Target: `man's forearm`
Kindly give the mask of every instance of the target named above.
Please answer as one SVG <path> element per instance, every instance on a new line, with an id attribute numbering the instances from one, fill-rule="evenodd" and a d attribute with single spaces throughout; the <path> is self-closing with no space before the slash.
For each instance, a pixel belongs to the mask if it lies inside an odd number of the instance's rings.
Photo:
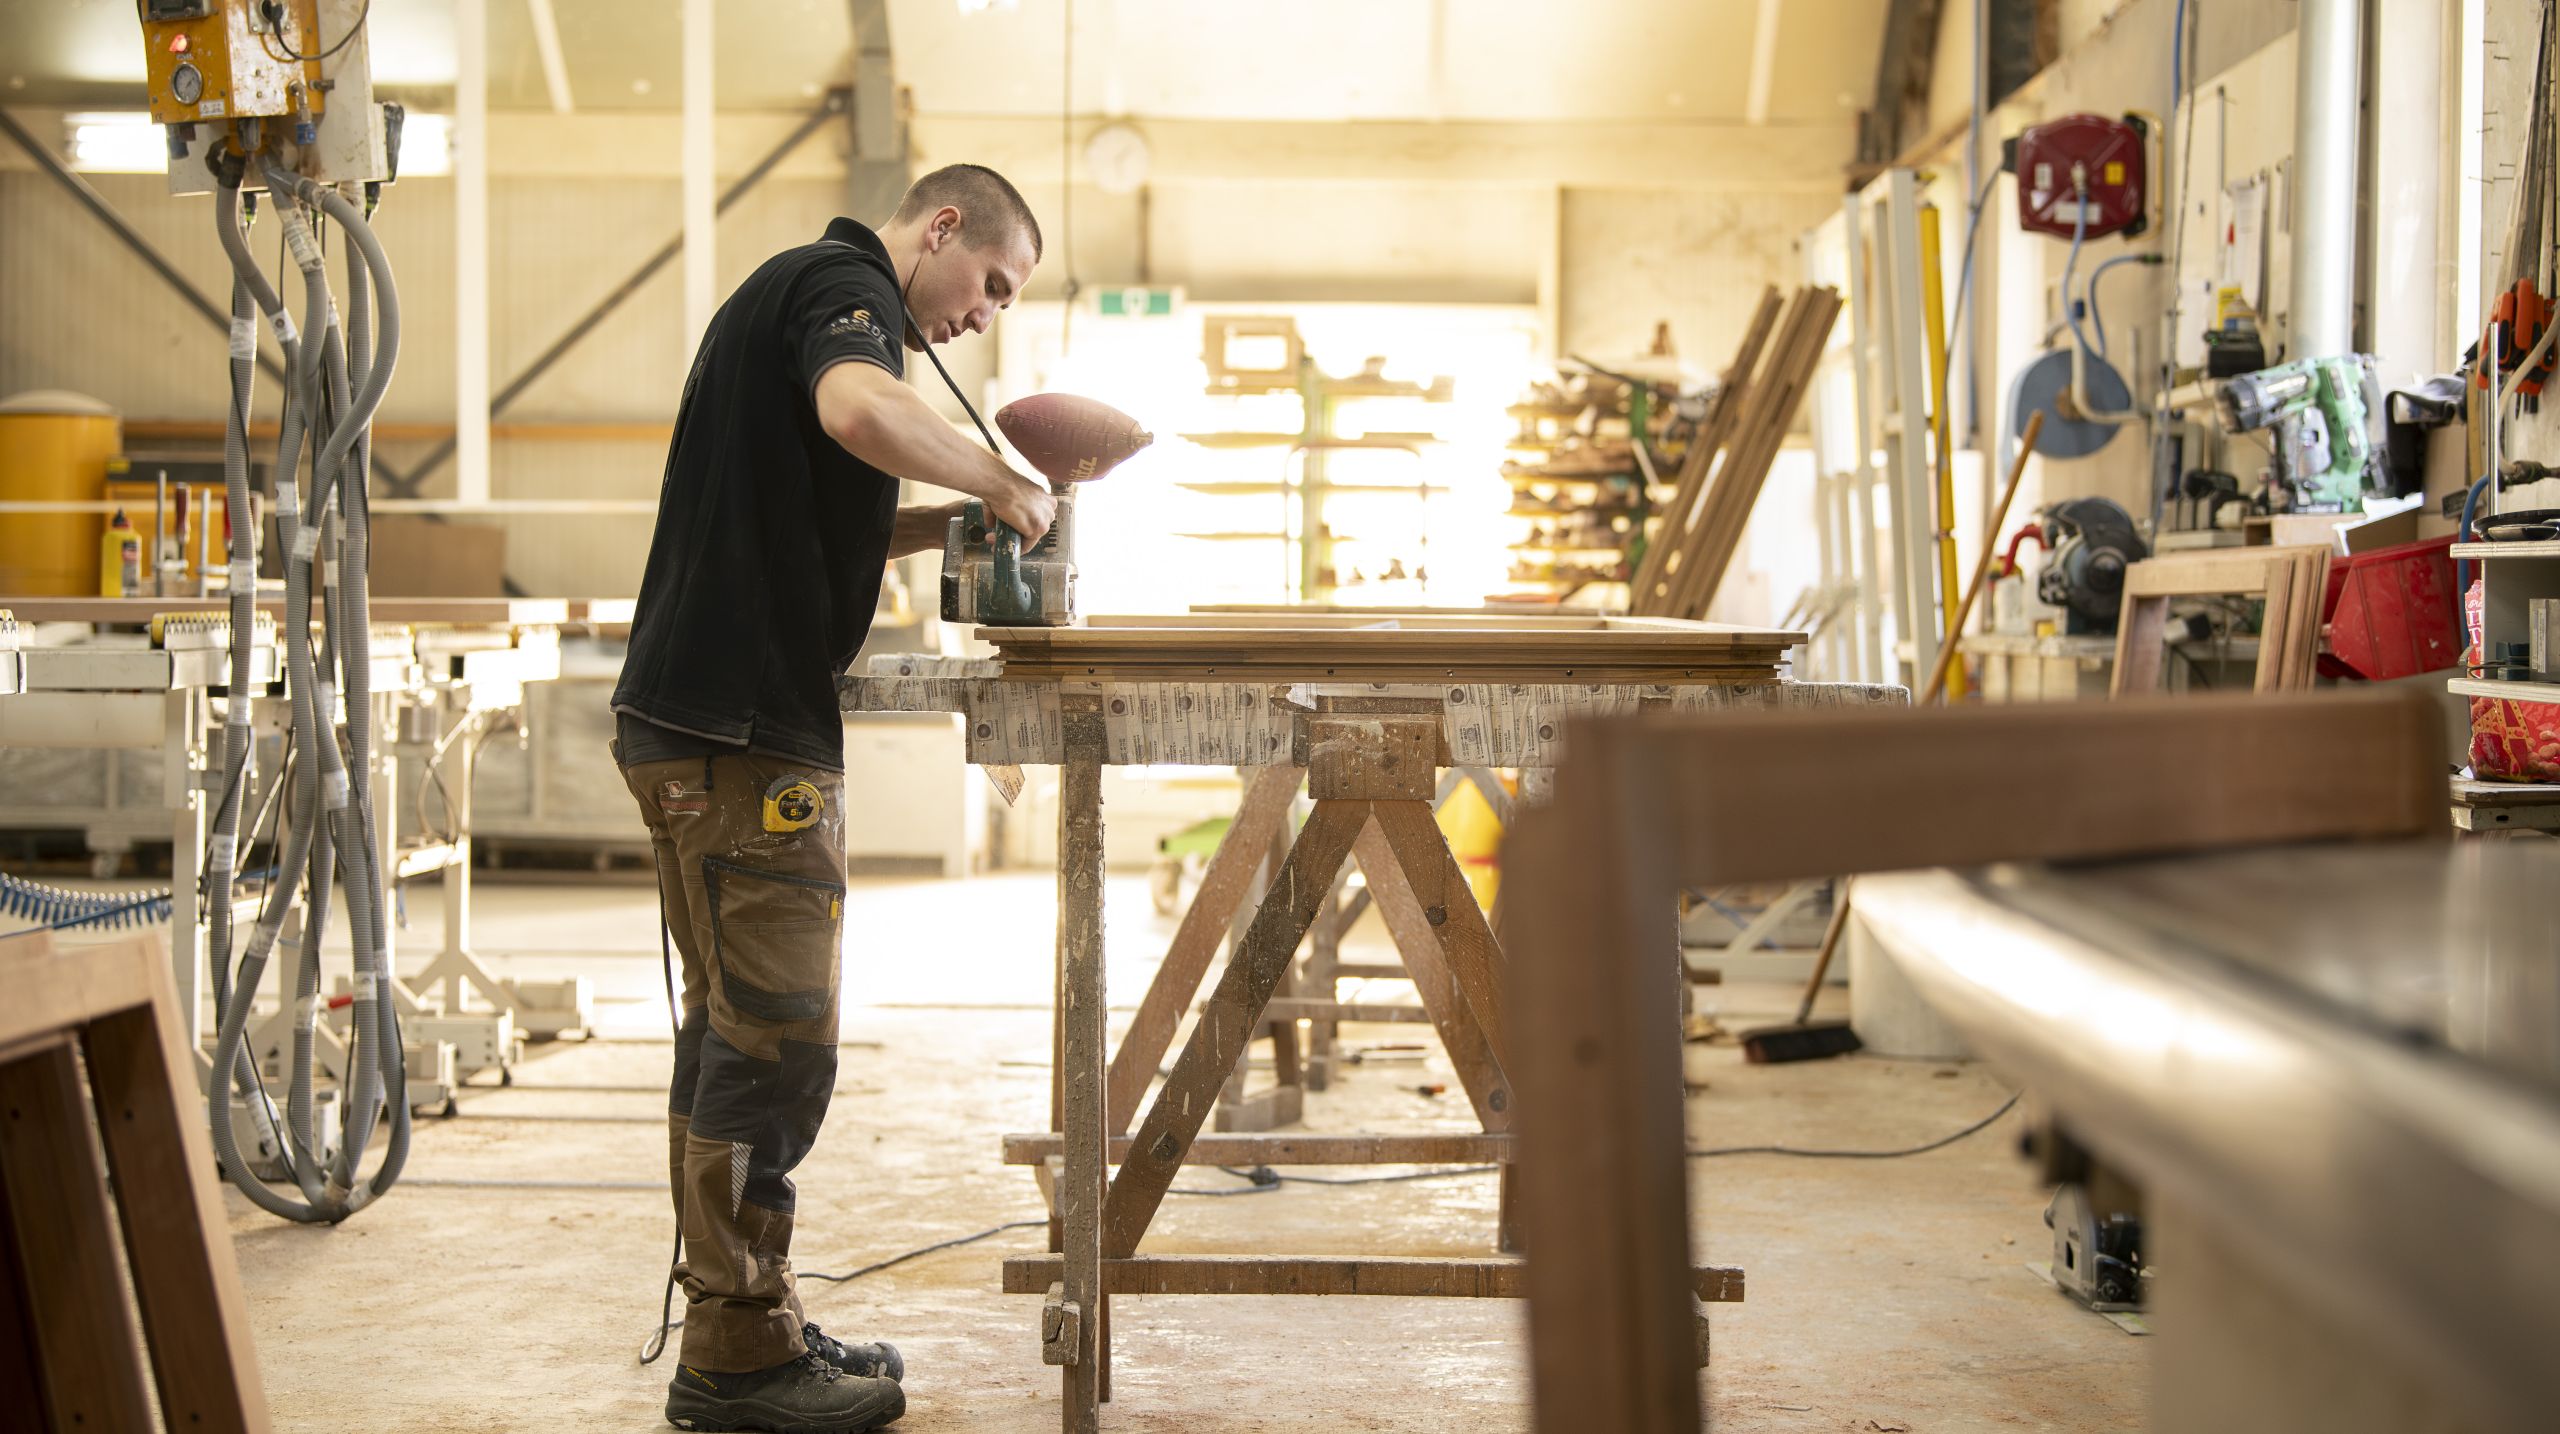
<path id="1" fill-rule="evenodd" d="M 875 401 L 866 407 L 859 430 L 844 440 L 849 451 L 882 471 L 983 499 L 995 498 L 1026 481 L 984 446 L 964 436 L 905 384 L 890 380 L 873 387 Z"/>
<path id="2" fill-rule="evenodd" d="M 963 505 L 959 503 L 903 507 L 897 510 L 887 556 L 892 561 L 918 553 L 939 550 L 944 543 L 949 521 L 960 514 Z"/>

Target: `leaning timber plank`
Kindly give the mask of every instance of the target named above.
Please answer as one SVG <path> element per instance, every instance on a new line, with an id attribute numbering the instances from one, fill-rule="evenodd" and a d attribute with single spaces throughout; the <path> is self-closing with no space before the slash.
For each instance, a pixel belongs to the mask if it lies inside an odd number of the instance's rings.
<path id="1" fill-rule="evenodd" d="M 72 1043 L 66 1038 L 0 1066 L 0 1179 L 7 1187 L 8 1224 L 0 1232 L 15 1241 L 26 1287 L 41 1314 L 33 1323 L 34 1345 L 43 1366 L 41 1389 L 53 1408 L 52 1429 L 139 1430 L 153 1425 L 138 1332 L 129 1315 L 120 1271 L 115 1218 Z"/>
<path id="2" fill-rule="evenodd" d="M 1508 1162 L 1514 1143 L 1508 1134 L 1470 1132 L 1414 1134 L 1201 1134 L 1185 1153 L 1186 1163 L 1196 1165 L 1370 1165 L 1375 1164 L 1464 1165 Z M 1061 1138 L 1053 1133 L 1017 1133 L 1002 1137 L 1003 1164 L 1036 1166 L 1062 1149 Z M 1116 1136 L 1110 1143 L 1110 1159 L 1118 1163 L 1132 1146 L 1132 1136 Z"/>
<path id="3" fill-rule="evenodd" d="M 86 1064 L 110 1179 L 118 1192 L 151 1192 L 117 1202 L 132 1285 L 164 1419 L 170 1427 L 196 1434 L 253 1434 L 271 1427 L 225 1208 L 214 1186 L 214 1158 L 195 1079 L 195 1053 L 186 1049 L 175 1013 L 176 997 L 166 946 L 155 936 L 76 951 L 87 962 L 130 966 L 147 986 L 149 1005 L 90 1020 L 85 1029 Z"/>
<path id="4" fill-rule="evenodd" d="M 1285 762 L 1260 766 L 1247 783 L 1243 801 L 1202 876 L 1199 887 L 1111 1062 L 1108 1084 L 1110 1132 L 1126 1132 L 1171 1041 L 1274 838 L 1283 830 L 1291 800 L 1303 778 L 1303 770 Z"/>
<path id="5" fill-rule="evenodd" d="M 1266 898 L 1206 1002 L 1172 1072 L 1145 1115 L 1131 1151 L 1110 1186 L 1104 1209 L 1104 1256 L 1118 1259 L 1132 1254 L 1180 1166 L 1183 1153 L 1207 1119 L 1219 1091 L 1263 1017 L 1263 1010 L 1347 857 L 1354 837 L 1369 817 L 1369 802 L 1320 801 L 1299 833 Z"/>
<path id="6" fill-rule="evenodd" d="M 1711 600 L 1757 499 L 1771 462 L 1805 390 L 1837 308 L 1836 296 L 1821 288 L 1800 291 L 1797 305 L 1790 311 L 1782 340 L 1761 382 L 1754 386 L 1749 421 L 1737 432 L 1709 497 L 1709 513 L 1681 567 L 1667 614 L 1678 619 L 1703 611 Z"/>
<path id="7" fill-rule="evenodd" d="M 1683 510 L 1685 521 L 1663 552 L 1664 564 L 1660 582 L 1643 613 L 1677 620 L 1679 595 L 1697 561 L 1705 533 L 1714 525 L 1725 478 L 1736 467 L 1741 447 L 1749 441 L 1765 403 L 1764 394 L 1779 373 L 1809 291 L 1799 289 L 1786 305 L 1753 375 L 1737 394 L 1735 403 L 1724 414 L 1713 472 L 1702 475 L 1701 491 L 1691 506 Z"/>
<path id="8" fill-rule="evenodd" d="M 1675 495 L 1664 511 L 1631 586 L 1631 612 L 1651 612 L 1664 574 L 1668 553 L 1685 533 L 1716 451 L 1721 447 L 1752 371 L 1784 308 L 1777 287 L 1767 285 L 1732 364 L 1724 371 L 1713 406 L 1685 454 Z"/>
<path id="9" fill-rule="evenodd" d="M 1431 1020 L 1430 1012 L 1420 1005 L 1339 1002 L 1316 997 L 1274 997 L 1267 1009 L 1271 1018 L 1277 1020 L 1311 1019 L 1377 1023 L 1425 1023 Z"/>
<path id="10" fill-rule="evenodd" d="M 1740 542 L 1770 468 L 1810 385 L 1840 307 L 1837 293 L 1824 287 L 1802 291 L 1798 311 L 1790 314 L 1787 341 L 1773 358 L 1771 375 L 1752 390 L 1753 425 L 1737 437 L 1709 495 L 1712 517 L 1684 562 L 1666 616 L 1689 618 L 1706 612 Z"/>
<path id="11" fill-rule="evenodd" d="M 1526 1293 L 1523 1260 L 1503 1257 L 1461 1258 L 1162 1255 L 1107 1259 L 1102 1267 L 1105 1290 L 1112 1294 L 1301 1295 L 1520 1298 Z M 1044 1294 L 1057 1277 L 1059 1262 L 1055 1255 L 1008 1256 L 1002 1264 L 1002 1291 L 1009 1294 Z M 1690 1289 L 1703 1302 L 1736 1302 L 1745 1299 L 1745 1272 L 1739 1268 L 1698 1266 L 1691 1269 Z"/>

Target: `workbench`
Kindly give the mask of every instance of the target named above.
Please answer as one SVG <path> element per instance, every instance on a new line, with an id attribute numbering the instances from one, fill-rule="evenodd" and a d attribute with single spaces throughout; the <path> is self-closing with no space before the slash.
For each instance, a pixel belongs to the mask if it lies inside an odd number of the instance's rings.
<path id="1" fill-rule="evenodd" d="M 1148 1255 L 1138 1248 L 1169 1185 L 1183 1164 L 1500 1163 L 1507 1211 L 1512 1150 L 1504 955 L 1430 814 L 1443 769 L 1522 768 L 1526 792 L 1561 755 L 1567 721 L 1611 712 L 1757 712 L 1902 705 L 1903 688 L 1783 681 L 1777 661 L 1802 635 L 1594 617 L 1208 615 L 1193 618 L 1101 619 L 1075 629 L 980 629 L 998 658 L 886 657 L 839 683 L 845 710 L 963 713 L 970 761 L 1018 791 L 1022 764 L 1062 767 L 1057 1009 L 1051 1133 L 1005 1137 L 1005 1159 L 1038 1167 L 1053 1192 L 1052 1254 L 1007 1259 L 1003 1288 L 1043 1295 L 1043 1358 L 1063 1367 L 1063 1428 L 1091 1432 L 1109 1390 L 1108 1295 L 1165 1293 L 1520 1296 L 1524 1265 L 1514 1253 L 1475 1258 Z M 1298 1019 L 1357 1019 L 1356 1008 L 1288 995 L 1293 960 L 1348 859 L 1357 861 L 1479 1120 L 1479 1131 L 1440 1135 L 1200 1134 L 1255 1035 L 1268 1034 L 1278 1063 L 1292 1060 Z M 1158 763 L 1246 767 L 1245 800 L 1118 1052 L 1107 1050 L 1101 898 L 1101 767 Z M 1153 1104 L 1143 1100 L 1262 853 L 1277 839 L 1288 845 Z M 1699 1266 L 1686 1279 L 1700 1301 L 1740 1299 L 1742 1271 Z M 1303 780 L 1314 810 L 1289 840 L 1288 808 Z M 1680 983 L 1666 966 L 1665 999 Z"/>
<path id="2" fill-rule="evenodd" d="M 1856 909 L 1934 1008 L 2095 1156 L 2142 1187 L 2157 1329 L 2152 1428 L 2183 1433 L 2317 1429 L 2327 1434 L 2548 1428 L 2560 1395 L 2560 1299 L 2560 858 L 2551 843 L 2323 845 L 2067 867 L 2034 865 L 1861 877 Z"/>
<path id="3" fill-rule="evenodd" d="M 375 819 L 386 860 L 385 900 L 400 880 L 442 875 L 444 946 L 424 969 L 392 984 L 409 1046 L 412 1105 L 448 1106 L 454 1087 L 483 1068 L 508 1073 L 524 1036 L 575 1034 L 588 1024 L 589 997 L 583 981 L 506 983 L 490 974 L 470 948 L 470 777 L 476 737 L 490 722 L 522 710 L 526 686 L 558 676 L 560 624 L 628 620 L 627 603 L 608 601 L 390 598 L 371 604 Z M 207 970 L 198 892 L 223 726 L 214 705 L 231 703 L 227 598 L 0 598 L 0 610 L 14 615 L 11 694 L 0 702 L 0 747 L 157 751 L 163 830 L 171 843 L 171 945 L 182 1034 L 201 1052 Z M 280 597 L 257 602 L 260 625 L 251 729 L 255 739 L 280 736 L 287 716 L 275 690 L 283 665 L 268 624 L 283 614 Z M 404 764 L 421 767 L 445 794 L 443 829 L 402 846 L 397 838 Z M 250 1050 L 260 1060 L 277 1061 L 289 1039 L 291 1002 L 279 997 L 277 1014 L 252 1029 Z M 78 642 L 36 645 L 35 624 L 70 624 L 93 629 Z M 326 1027 L 318 1032 L 318 1058 L 333 1074 L 343 1068 L 344 1043 Z M 0 805 L 13 821 L 43 825 L 59 819 L 21 798 Z M 155 618 L 182 616 L 163 642 L 146 635 Z M 442 984 L 440 1004 L 414 992 Z M 254 914 L 258 893 L 245 890 L 239 899 Z M 278 962 L 279 992 L 291 972 Z"/>

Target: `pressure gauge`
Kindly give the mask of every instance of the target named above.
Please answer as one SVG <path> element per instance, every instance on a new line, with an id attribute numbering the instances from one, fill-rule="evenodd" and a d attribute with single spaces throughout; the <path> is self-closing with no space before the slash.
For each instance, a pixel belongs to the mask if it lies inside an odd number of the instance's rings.
<path id="1" fill-rule="evenodd" d="M 202 73 L 190 62 L 182 61 L 171 71 L 170 84 L 172 96 L 181 104 L 192 106 L 197 104 L 202 96 L 204 85 Z"/>

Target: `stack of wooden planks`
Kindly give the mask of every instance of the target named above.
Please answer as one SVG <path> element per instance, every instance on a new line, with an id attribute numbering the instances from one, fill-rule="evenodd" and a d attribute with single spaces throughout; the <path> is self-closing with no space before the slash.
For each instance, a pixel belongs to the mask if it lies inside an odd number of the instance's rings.
<path id="1" fill-rule="evenodd" d="M 1694 619 L 1706 612 L 1737 548 L 1764 481 L 1809 386 L 1841 306 L 1837 291 L 1823 286 L 1800 289 L 1782 308 L 1777 289 L 1768 288 L 1681 468 L 1675 495 L 1665 510 L 1632 582 L 1631 614 Z"/>
<path id="2" fill-rule="evenodd" d="M 1805 641 L 1803 633 L 1690 622 L 1588 615 L 1566 617 L 1290 615 L 1217 614 L 1198 617 L 1108 617 L 1074 628 L 980 628 L 975 635 L 996 647 L 1007 679 L 1105 678 L 1123 680 L 1421 683 L 1476 682 L 1748 683 L 1773 681 L 1786 650 Z"/>

